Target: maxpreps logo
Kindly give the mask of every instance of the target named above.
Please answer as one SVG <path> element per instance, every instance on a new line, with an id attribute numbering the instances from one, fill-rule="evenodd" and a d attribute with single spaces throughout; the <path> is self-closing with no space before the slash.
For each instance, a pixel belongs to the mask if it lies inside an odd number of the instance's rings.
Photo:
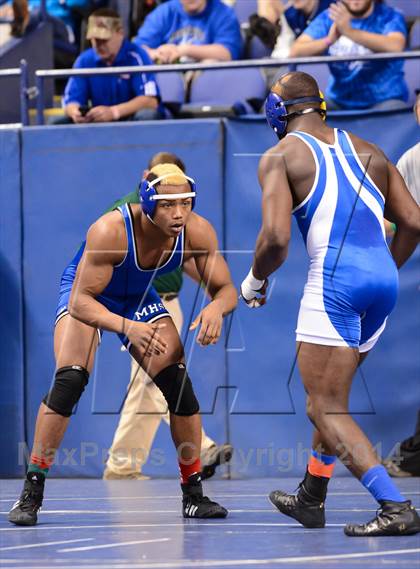
<path id="1" fill-rule="evenodd" d="M 154 314 L 157 314 L 166 308 L 164 306 L 162 303 L 154 303 L 148 305 L 144 307 L 139 311 L 135 312 L 135 316 L 137 320 L 148 317 Z"/>

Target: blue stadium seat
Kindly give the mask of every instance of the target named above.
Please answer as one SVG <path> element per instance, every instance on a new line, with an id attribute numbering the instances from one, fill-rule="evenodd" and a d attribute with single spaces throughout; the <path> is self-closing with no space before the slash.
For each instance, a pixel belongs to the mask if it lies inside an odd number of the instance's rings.
<path id="1" fill-rule="evenodd" d="M 420 18 L 417 18 L 410 31 L 409 38 L 409 48 L 413 50 L 416 49 L 420 49 Z"/>
<path id="2" fill-rule="evenodd" d="M 195 78 L 191 87 L 189 104 L 183 107 L 183 111 L 192 112 L 195 108 L 198 113 L 207 111 L 223 114 L 228 113 L 237 115 L 255 112 L 259 102 L 263 102 L 267 92 L 266 81 L 259 69 L 237 69 L 235 70 L 215 70 L 205 71 Z M 255 106 L 250 104 L 251 100 Z"/>
<path id="3" fill-rule="evenodd" d="M 406 60 L 404 68 L 405 74 L 405 78 L 408 85 L 409 91 L 409 104 L 414 104 L 415 98 L 416 98 L 415 93 L 416 90 L 420 90 L 420 60 Z"/>
<path id="4" fill-rule="evenodd" d="M 177 114 L 185 100 L 185 87 L 183 77 L 181 73 L 173 72 L 169 73 L 156 73 L 156 79 L 160 90 L 161 98 L 167 112 L 167 118 L 171 118 Z"/>
<path id="5" fill-rule="evenodd" d="M 412 104 L 415 98 L 415 90 L 420 88 L 420 60 L 406 60 L 404 69 L 406 81 L 408 85 L 410 94 L 409 103 Z M 298 66 L 298 70 L 308 73 L 316 79 L 321 90 L 325 93 L 330 76 L 329 69 L 327 64 L 314 64 L 312 65 L 304 65 Z"/>
<path id="6" fill-rule="evenodd" d="M 297 66 L 297 70 L 307 73 L 313 76 L 316 80 L 321 91 L 325 92 L 330 76 L 330 72 L 327 64 L 312 64 L 306 65 Z"/>
<path id="7" fill-rule="evenodd" d="M 257 37 L 253 36 L 249 44 L 248 49 L 248 55 L 250 59 L 260 59 L 270 57 L 272 50 L 268 47 Z"/>
<path id="8" fill-rule="evenodd" d="M 411 18 L 420 16 L 420 4 L 419 0 L 387 0 L 386 3 L 391 7 L 399 9 L 403 13 L 405 17 L 409 17 Z"/>
<path id="9" fill-rule="evenodd" d="M 234 7 L 233 7 L 238 19 L 241 24 L 248 21 L 250 15 L 257 12 L 257 0 L 236 0 Z"/>

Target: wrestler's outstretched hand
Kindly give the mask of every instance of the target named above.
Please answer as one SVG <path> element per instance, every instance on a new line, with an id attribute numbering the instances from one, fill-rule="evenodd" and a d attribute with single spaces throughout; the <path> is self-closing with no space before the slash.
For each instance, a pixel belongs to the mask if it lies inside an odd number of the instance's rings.
<path id="1" fill-rule="evenodd" d="M 215 299 L 204 308 L 190 326 L 189 330 L 195 330 L 201 323 L 201 327 L 197 337 L 197 342 L 203 346 L 205 346 L 217 343 L 222 331 L 223 313 L 222 303 L 217 299 Z"/>

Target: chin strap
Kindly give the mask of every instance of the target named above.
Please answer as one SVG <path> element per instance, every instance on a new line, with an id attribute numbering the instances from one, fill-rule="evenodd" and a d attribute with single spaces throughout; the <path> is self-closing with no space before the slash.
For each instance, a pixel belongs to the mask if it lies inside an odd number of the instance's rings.
<path id="1" fill-rule="evenodd" d="M 146 216 L 152 224 L 154 224 L 157 228 L 158 226 L 150 216 L 149 214 L 145 214 Z"/>
<path id="2" fill-rule="evenodd" d="M 325 116 L 326 112 L 325 110 L 318 108 L 307 108 L 309 109 L 298 110 L 290 113 L 284 116 L 283 118 L 287 120 L 291 120 L 296 117 L 312 113 L 317 113 L 321 115 L 321 116 Z"/>

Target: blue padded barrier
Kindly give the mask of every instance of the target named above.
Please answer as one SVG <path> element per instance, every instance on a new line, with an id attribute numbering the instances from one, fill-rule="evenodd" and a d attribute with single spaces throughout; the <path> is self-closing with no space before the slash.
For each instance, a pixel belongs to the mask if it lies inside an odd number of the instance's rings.
<path id="1" fill-rule="evenodd" d="M 1 475 L 20 475 L 16 446 L 24 437 L 23 366 L 26 365 L 27 439 L 31 443 L 38 405 L 53 379 L 52 329 L 61 273 L 89 226 L 115 199 L 133 189 L 150 155 L 162 150 L 177 152 L 198 184 L 197 212 L 209 217 L 227 254 L 235 285 L 239 285 L 248 270 L 260 222 L 260 192 L 256 175 L 260 154 L 275 143 L 275 136 L 262 119 L 220 121 L 216 119 L 84 126 L 34 127 L 21 131 L 22 161 L 19 165 L 19 137 L 17 131 L 0 131 L 0 193 L 2 201 L 0 232 L 2 324 L 1 364 L 2 368 L 0 425 L 5 436 L 2 442 L 11 460 L 2 465 Z M 293 370 L 295 326 L 299 302 L 306 276 L 307 260 L 300 236 L 294 226 L 289 258 L 275 277 L 269 304 L 259 312 L 241 305 L 233 317 L 224 352 L 223 343 L 207 349 L 197 348 L 190 333 L 186 349 L 190 372 L 204 412 L 203 421 L 210 435 L 221 443 L 229 429 L 236 450 L 232 471 L 235 476 L 260 476 L 301 473 L 306 461 L 305 449 L 310 443 L 311 426 L 305 415 L 305 399 L 298 372 Z M 350 407 L 371 438 L 387 452 L 395 442 L 411 434 L 418 405 L 419 365 L 417 333 L 419 253 L 402 269 L 400 298 L 382 338 L 356 378 Z M 104 455 L 112 440 L 129 375 L 129 360 L 112 334 L 105 334 L 90 383 L 72 420 L 52 476 L 101 476 Z M 402 152 L 418 141 L 418 129 L 410 112 L 371 115 L 360 113 L 356 116 L 330 114 L 330 124 L 348 129 L 380 145 L 395 163 Z M 175 455 L 166 425 L 158 432 L 153 459 L 144 472 L 164 476 L 177 474 Z M 202 305 L 203 295 L 195 286 L 186 280 L 181 296 L 186 326 Z M 24 338 L 22 342 L 21 305 L 22 267 L 24 287 Z M 21 259 L 20 238 L 22 220 L 24 241 Z M 21 180 L 23 201 L 21 209 L 20 196 Z"/>
<path id="2" fill-rule="evenodd" d="M 23 473 L 23 463 L 19 467 L 19 444 L 25 441 L 24 426 L 24 367 L 22 312 L 21 243 L 21 194 L 20 151 L 19 130 L 0 130 L 0 316 L 0 396 L 1 408 L 0 451 L 3 458 L 0 462 L 0 477 L 12 476 Z"/>
<path id="3" fill-rule="evenodd" d="M 403 153 L 418 142 L 420 133 L 419 128 L 415 122 L 413 113 L 409 110 L 405 110 L 398 112 L 389 112 L 373 114 L 366 112 L 355 116 L 345 112 L 330 114 L 329 124 L 336 127 L 346 129 L 378 145 L 392 162 L 396 163 Z"/>
<path id="4" fill-rule="evenodd" d="M 293 222 L 293 233 L 286 264 L 272 277 L 269 303 L 261 310 L 251 310 L 242 304 L 235 313 L 228 355 L 228 384 L 237 388 L 231 392 L 231 412 L 229 424 L 232 443 L 236 449 L 232 472 L 237 476 L 275 476 L 284 473 L 296 475 L 304 470 L 311 439 L 311 426 L 305 415 L 305 397 L 298 371 L 293 367 L 295 350 L 295 330 L 299 304 L 307 274 L 308 260 L 297 226 Z M 401 287 L 398 305 L 382 338 L 355 379 L 350 408 L 373 441 L 379 443 L 381 451 L 387 453 L 394 443 L 411 434 L 419 401 L 419 364 L 418 335 L 415 330 L 418 323 L 418 254 L 401 271 Z M 261 154 L 277 141 L 265 122 L 246 120 L 226 121 L 226 242 L 229 263 L 235 283 L 238 287 L 251 266 L 252 256 L 248 251 L 253 250 L 261 219 L 261 194 L 257 178 L 257 167 Z M 406 112 L 380 118 L 374 116 L 356 120 L 344 117 L 330 119 L 333 125 L 346 128 L 377 143 L 396 161 L 402 151 L 416 142 L 418 136 L 412 115 Z"/>
<path id="5" fill-rule="evenodd" d="M 197 178 L 199 195 L 196 209 L 212 221 L 219 235 L 222 231 L 222 129 L 219 121 L 197 121 L 193 123 L 180 122 L 138 123 L 112 125 L 50 127 L 26 129 L 23 133 L 24 212 L 25 235 L 24 256 L 27 313 L 26 326 L 29 407 L 28 412 L 29 439 L 32 440 L 35 417 L 40 400 L 48 389 L 53 376 L 52 332 L 60 275 L 65 265 L 71 258 L 90 224 L 117 198 L 134 189 L 151 155 L 162 150 L 174 151 L 185 161 L 190 175 Z M 129 377 L 129 357 L 120 351 L 119 341 L 111 334 L 105 334 L 103 344 L 98 352 L 96 367 L 63 443 L 66 448 L 76 448 L 74 465 L 69 459 L 64 465 L 65 455 L 59 452 L 59 462 L 54 469 L 54 475 L 100 476 L 102 471 L 102 452 L 110 446 Z M 190 368 L 204 410 L 211 407 L 217 386 L 224 383 L 224 353 L 222 345 L 205 352 L 194 348 Z M 224 405 L 218 405 L 218 411 L 207 422 L 210 433 L 220 439 L 225 437 Z M 173 450 L 167 427 L 155 443 L 166 455 Z M 167 459 L 159 472 L 176 474 L 176 461 Z M 184 290 L 186 318 L 192 309 L 190 287 Z M 80 464 L 81 453 L 96 454 L 85 464 Z"/>

